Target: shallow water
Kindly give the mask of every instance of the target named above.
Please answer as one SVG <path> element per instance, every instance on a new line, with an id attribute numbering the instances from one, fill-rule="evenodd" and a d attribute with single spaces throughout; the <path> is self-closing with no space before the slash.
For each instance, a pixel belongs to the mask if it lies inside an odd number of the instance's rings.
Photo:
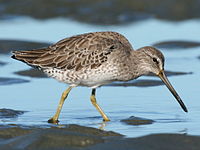
<path id="1" fill-rule="evenodd" d="M 200 80 L 199 76 L 200 72 L 200 61 L 198 57 L 200 54 L 200 47 L 182 49 L 161 49 L 166 58 L 165 69 L 172 71 L 194 72 L 192 74 L 168 77 L 172 84 L 182 98 L 189 111 L 188 113 L 184 113 L 174 98 L 165 86 L 139 87 L 117 87 L 107 86 L 97 89 L 97 100 L 99 104 L 110 118 L 111 122 L 103 123 L 98 113 L 92 105 L 89 100 L 91 89 L 83 87 L 78 87 L 73 89 L 63 107 L 60 117 L 60 124 L 76 124 L 98 128 L 102 128 L 106 130 L 111 130 L 125 135 L 131 137 L 135 137 L 155 133 L 185 133 L 193 135 L 200 135 L 198 124 L 200 124 L 200 101 L 199 103 L 200 90 L 199 86 Z M 172 23 L 151 19 L 132 24 L 121 26 L 95 26 L 79 23 L 65 19 L 52 19 L 44 21 L 21 17 L 15 20 L 8 20 L 0 21 L 0 39 L 28 40 L 42 42 L 56 42 L 61 39 L 70 36 L 86 32 L 111 30 L 119 32 L 125 35 L 130 41 L 135 49 L 147 45 L 152 45 L 157 42 L 177 40 L 194 41 L 200 41 L 200 20 L 192 20 L 179 23 Z M 18 110 L 29 111 L 15 118 L 0 118 L 0 124 L 13 124 L 47 126 L 52 126 L 46 122 L 55 112 L 61 93 L 66 89 L 67 85 L 58 82 L 53 79 L 45 78 L 31 78 L 14 74 L 14 72 L 30 68 L 29 66 L 11 59 L 9 54 L 0 55 L 0 61 L 8 63 L 0 67 L 0 77 L 13 78 L 19 78 L 25 80 L 29 80 L 30 82 L 6 85 L 0 85 L 0 96 L 1 108 L 6 108 Z M 119 121 L 128 118 L 134 116 L 151 119 L 155 121 L 153 124 L 148 125 L 132 126 Z M 140 79 L 159 79 L 155 77 L 141 77 Z"/>

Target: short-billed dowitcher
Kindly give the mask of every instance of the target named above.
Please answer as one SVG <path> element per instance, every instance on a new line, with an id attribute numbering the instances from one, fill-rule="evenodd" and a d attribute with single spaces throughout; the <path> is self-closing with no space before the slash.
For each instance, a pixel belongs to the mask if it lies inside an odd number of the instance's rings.
<path id="1" fill-rule="evenodd" d="M 58 106 L 57 110 L 55 114 L 48 122 L 54 123 L 58 122 L 59 115 L 62 108 L 64 102 L 72 88 L 78 86 L 84 86 L 91 87 L 92 91 L 90 99 L 92 103 L 103 117 L 104 121 L 109 121 L 109 119 L 97 103 L 95 96 L 96 88 L 103 85 L 110 83 L 114 81 L 127 81 L 135 79 L 141 76 L 149 73 L 153 73 L 161 78 L 161 79 L 165 84 L 174 96 L 185 112 L 188 112 L 186 107 L 179 96 L 170 83 L 166 76 L 164 72 L 164 56 L 160 51 L 153 47 L 148 46 L 137 49 L 139 50 L 134 50 L 128 40 L 122 35 L 118 33 L 114 32 L 93 32 L 70 37 L 62 40 L 53 45 L 46 48 L 36 49 L 32 50 L 14 51 L 12 58 L 19 60 L 26 63 L 31 66 L 36 67 L 40 69 L 50 77 L 52 77 L 59 81 L 69 84 L 69 87 L 63 93 Z"/>

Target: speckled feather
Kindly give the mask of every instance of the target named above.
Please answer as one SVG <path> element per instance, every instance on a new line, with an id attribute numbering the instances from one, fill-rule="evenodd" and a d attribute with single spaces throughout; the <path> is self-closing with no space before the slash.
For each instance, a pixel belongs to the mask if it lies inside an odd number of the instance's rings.
<path id="1" fill-rule="evenodd" d="M 153 73 L 160 77 L 174 96 L 185 112 L 187 112 L 187 109 L 183 102 L 170 83 L 165 75 L 164 70 L 164 56 L 160 51 L 153 47 L 148 46 L 137 49 L 139 50 L 134 51 L 131 45 L 126 38 L 122 35 L 118 33 L 114 32 L 96 32 L 92 33 L 88 33 L 67 38 L 60 41 L 53 45 L 46 48 L 39 49 L 26 51 L 14 51 L 12 58 L 19 60 L 28 64 L 32 66 L 37 67 L 44 71 L 47 75 L 65 83 L 70 84 L 70 86 L 64 93 L 65 97 L 60 99 L 62 104 L 67 95 L 72 87 L 79 86 L 87 86 L 93 88 L 91 98 L 92 102 L 101 114 L 105 120 L 109 120 L 108 118 L 96 103 L 95 96 L 95 88 L 108 83 L 115 81 L 126 81 L 134 79 L 138 77 L 149 73 Z M 62 105 L 60 105 L 54 117 L 49 122 L 56 122 L 58 118 Z"/>
<path id="2" fill-rule="evenodd" d="M 108 60 L 108 56 L 112 52 L 118 50 L 124 50 L 128 51 L 131 50 L 131 46 L 127 39 L 121 35 L 115 32 L 98 32 L 94 33 L 90 33 L 79 35 L 64 39 L 49 47 L 48 48 L 28 51 L 14 51 L 14 54 L 16 54 L 16 58 L 18 58 L 22 60 L 28 64 L 42 68 L 54 68 L 66 70 L 71 70 L 75 69 L 77 71 L 83 68 L 88 67 L 92 69 L 99 67 L 104 62 Z"/>
<path id="3" fill-rule="evenodd" d="M 97 87 L 101 85 L 109 83 L 113 81 L 126 81 L 140 76 L 141 70 L 140 73 L 137 65 L 140 60 L 136 57 L 136 53 L 127 39 L 122 35 L 116 32 L 93 32 L 79 35 L 63 39 L 55 44 L 45 48 L 33 50 L 19 51 L 13 51 L 13 58 L 24 62 L 32 66 L 40 68 L 49 76 L 54 78 L 59 81 L 67 83 L 75 86 L 79 85 L 93 87 Z M 146 46 L 145 50 L 149 49 Z M 150 50 L 153 48 L 149 48 Z"/>
<path id="4" fill-rule="evenodd" d="M 72 72 L 85 72 L 89 69 L 96 70 L 100 73 L 97 68 L 107 63 L 109 57 L 112 57 L 112 55 L 116 55 L 120 56 L 129 55 L 132 48 L 131 44 L 128 41 L 124 36 L 118 33 L 114 32 L 95 32 L 93 33 L 88 33 L 66 38 L 47 48 L 33 50 L 19 51 L 14 51 L 13 54 L 14 58 L 22 61 L 32 66 L 41 68 L 42 70 L 50 76 L 55 78 L 60 81 L 65 80 L 62 82 L 75 82 L 74 80 L 68 81 L 62 77 L 58 78 L 57 75 L 60 74 L 64 74 L 65 71 L 71 80 L 76 75 Z"/>

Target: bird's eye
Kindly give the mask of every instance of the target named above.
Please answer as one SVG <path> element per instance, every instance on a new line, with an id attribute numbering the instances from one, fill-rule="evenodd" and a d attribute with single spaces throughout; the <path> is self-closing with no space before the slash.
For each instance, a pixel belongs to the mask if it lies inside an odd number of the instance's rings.
<path id="1" fill-rule="evenodd" d="M 159 64 L 158 60 L 154 57 L 153 60 L 155 63 Z"/>

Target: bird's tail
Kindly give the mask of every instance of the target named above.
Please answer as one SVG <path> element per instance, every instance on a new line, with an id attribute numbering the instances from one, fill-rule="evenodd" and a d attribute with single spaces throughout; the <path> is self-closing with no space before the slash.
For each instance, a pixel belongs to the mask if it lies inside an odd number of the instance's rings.
<path id="1" fill-rule="evenodd" d="M 34 64 L 34 60 L 38 59 L 39 58 L 48 51 L 48 48 L 40 48 L 42 49 L 27 50 L 17 51 L 13 51 L 12 54 L 14 54 L 10 57 L 12 58 L 23 62 L 29 65 L 37 67 L 37 64 Z"/>

